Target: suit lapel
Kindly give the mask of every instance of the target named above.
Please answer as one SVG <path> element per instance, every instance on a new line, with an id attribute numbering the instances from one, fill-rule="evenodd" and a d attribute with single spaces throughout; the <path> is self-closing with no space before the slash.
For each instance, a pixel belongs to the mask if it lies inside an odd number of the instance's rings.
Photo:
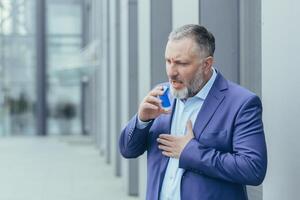
<path id="1" fill-rule="evenodd" d="M 202 132 L 210 120 L 221 103 L 224 100 L 225 96 L 223 92 L 223 91 L 227 89 L 227 83 L 220 73 L 218 73 L 215 81 L 199 112 L 196 119 L 193 130 L 196 138 L 198 140 Z"/>
<path id="2" fill-rule="evenodd" d="M 167 132 L 168 133 L 170 134 L 171 130 L 172 119 L 174 114 L 174 112 L 176 105 L 176 99 L 170 95 L 169 96 L 171 103 L 172 110 L 170 115 L 169 113 L 165 118 L 165 123 L 166 123 L 168 127 Z M 166 168 L 169 160 L 169 157 L 163 156 L 162 156 L 160 168 L 161 175 L 162 174 L 164 174 Z M 160 184 L 162 184 L 162 181 L 164 177 L 163 175 L 161 177 Z"/>

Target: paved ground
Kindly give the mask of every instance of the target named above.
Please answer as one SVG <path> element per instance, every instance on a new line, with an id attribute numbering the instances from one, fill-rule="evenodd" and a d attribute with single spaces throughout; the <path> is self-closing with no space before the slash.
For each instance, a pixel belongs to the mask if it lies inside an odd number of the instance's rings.
<path id="1" fill-rule="evenodd" d="M 104 163 L 104 158 L 100 157 L 98 152 L 89 139 L 78 137 L 74 138 L 66 137 L 0 137 L 0 200 L 137 200 L 139 199 L 126 196 L 125 187 L 122 180 L 113 176 L 113 168 Z"/>

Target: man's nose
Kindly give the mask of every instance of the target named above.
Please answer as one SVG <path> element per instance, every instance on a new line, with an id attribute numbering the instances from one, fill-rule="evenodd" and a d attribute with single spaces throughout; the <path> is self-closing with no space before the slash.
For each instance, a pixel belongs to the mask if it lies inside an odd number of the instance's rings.
<path id="1" fill-rule="evenodd" d="M 178 75 L 178 71 L 177 67 L 174 63 L 170 63 L 168 66 L 168 70 L 169 76 L 177 76 Z"/>

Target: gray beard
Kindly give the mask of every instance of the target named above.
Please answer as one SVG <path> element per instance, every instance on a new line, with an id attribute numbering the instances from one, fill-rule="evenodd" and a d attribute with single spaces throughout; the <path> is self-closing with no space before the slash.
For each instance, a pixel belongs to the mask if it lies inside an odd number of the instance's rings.
<path id="1" fill-rule="evenodd" d="M 203 86 L 204 81 L 203 78 L 203 77 L 200 71 L 199 70 L 195 76 L 195 77 L 197 77 L 192 80 L 191 81 L 189 85 L 191 86 L 187 88 L 188 90 L 188 97 L 191 97 L 196 95 L 200 90 Z"/>
<path id="2" fill-rule="evenodd" d="M 180 99 L 184 99 L 187 98 L 188 94 L 188 89 L 189 88 L 185 87 L 182 89 L 178 90 L 174 89 L 171 85 L 170 90 L 171 94 L 176 98 Z"/>
<path id="3" fill-rule="evenodd" d="M 194 96 L 199 92 L 201 87 L 202 87 L 204 82 L 203 77 L 200 70 L 195 74 L 195 78 L 190 81 L 188 85 L 190 86 L 186 87 L 182 88 L 184 89 L 177 90 L 172 87 L 172 85 L 171 84 L 170 90 L 171 94 L 176 98 L 181 99 L 186 99 L 190 97 Z"/>

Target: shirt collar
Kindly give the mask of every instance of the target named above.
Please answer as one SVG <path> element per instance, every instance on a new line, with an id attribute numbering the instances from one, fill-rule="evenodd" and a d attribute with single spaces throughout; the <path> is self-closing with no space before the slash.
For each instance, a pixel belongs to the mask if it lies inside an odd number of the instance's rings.
<path id="1" fill-rule="evenodd" d="M 215 80 L 217 75 L 216 70 L 213 68 L 212 67 L 213 73 L 210 79 L 209 80 L 204 86 L 204 87 L 194 96 L 203 100 L 205 100 Z"/>

